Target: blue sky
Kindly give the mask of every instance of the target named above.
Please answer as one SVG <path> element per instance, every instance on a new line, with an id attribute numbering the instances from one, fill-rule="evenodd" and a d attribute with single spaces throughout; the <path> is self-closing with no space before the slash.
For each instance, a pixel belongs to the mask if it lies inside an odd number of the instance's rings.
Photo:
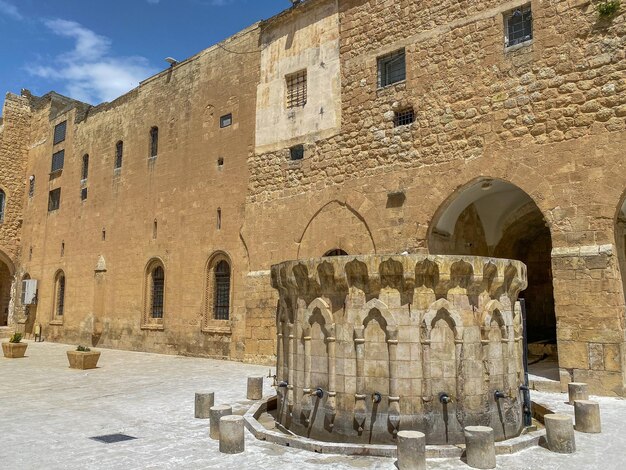
<path id="1" fill-rule="evenodd" d="M 111 100 L 137 86 L 138 82 L 167 67 L 164 58 L 169 56 L 182 60 L 224 39 L 261 19 L 266 19 L 291 6 L 289 0 L 0 0 L 0 103 L 7 92 L 19 93 L 22 88 L 29 88 L 34 94 L 41 95 L 51 90 L 94 104 Z"/>

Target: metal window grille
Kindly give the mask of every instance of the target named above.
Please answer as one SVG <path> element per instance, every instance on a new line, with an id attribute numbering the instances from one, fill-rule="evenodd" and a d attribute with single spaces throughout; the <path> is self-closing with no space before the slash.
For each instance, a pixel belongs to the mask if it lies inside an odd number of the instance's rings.
<path id="1" fill-rule="evenodd" d="M 395 127 L 407 125 L 412 123 L 415 121 L 414 110 L 411 108 L 395 112 L 394 121 L 394 125 Z"/>
<path id="2" fill-rule="evenodd" d="M 287 97 L 286 108 L 304 107 L 307 101 L 307 70 L 303 70 L 287 76 L 286 75 L 287 94 L 286 99 Z"/>
<path id="3" fill-rule="evenodd" d="M 232 114 L 226 114 L 228 115 L 221 116 L 220 119 L 220 128 L 224 128 L 230 126 L 232 123 Z"/>
<path id="4" fill-rule="evenodd" d="M 57 171 L 62 170 L 64 166 L 64 149 L 53 154 L 52 159 L 51 172 L 53 173 Z"/>
<path id="5" fill-rule="evenodd" d="M 120 141 L 116 144 L 116 149 L 115 164 L 114 169 L 118 169 L 122 167 L 123 155 L 123 143 L 124 142 Z"/>
<path id="6" fill-rule="evenodd" d="M 61 188 L 57 188 L 49 192 L 49 199 L 48 210 L 49 212 L 54 211 L 59 209 L 60 205 Z"/>
<path id="7" fill-rule="evenodd" d="M 35 188 L 35 176 L 33 175 L 31 175 L 29 179 L 29 187 L 28 194 L 29 198 L 32 198 L 34 196 Z"/>
<path id="8" fill-rule="evenodd" d="M 158 266 L 153 269 L 151 274 L 152 278 L 151 307 L 151 318 L 163 318 L 164 306 L 164 269 L 160 266 Z"/>
<path id="9" fill-rule="evenodd" d="M 304 146 L 302 145 L 297 145 L 295 146 L 290 148 L 290 159 L 293 160 L 300 160 L 304 158 Z"/>
<path id="10" fill-rule="evenodd" d="M 81 201 L 85 201 L 87 198 L 88 192 L 88 188 L 82 188 L 81 191 Z"/>
<path id="11" fill-rule="evenodd" d="M 88 178 L 89 168 L 89 155 L 87 154 L 83 156 L 82 168 L 81 177 L 82 180 L 86 180 Z"/>
<path id="12" fill-rule="evenodd" d="M 507 48 L 526 41 L 532 39 L 532 14 L 530 4 L 528 6 L 514 10 L 507 18 Z"/>
<path id="13" fill-rule="evenodd" d="M 152 127 L 150 131 L 150 157 L 156 157 L 158 153 L 158 128 L 156 127 Z"/>
<path id="14" fill-rule="evenodd" d="M 403 49 L 384 56 L 383 56 L 378 59 L 378 83 L 379 87 L 383 87 L 402 81 L 406 79 L 406 57 L 405 50 Z"/>
<path id="15" fill-rule="evenodd" d="M 217 265 L 215 269 L 215 285 L 214 308 L 214 315 L 215 319 L 225 320 L 229 320 L 230 288 L 230 266 L 226 261 L 222 260 Z"/>
<path id="16" fill-rule="evenodd" d="M 57 282 L 57 300 L 56 304 L 57 310 L 56 315 L 61 317 L 64 313 L 64 306 L 65 284 L 65 279 L 64 275 L 59 275 Z"/>
<path id="17" fill-rule="evenodd" d="M 4 191 L 0 190 L 0 222 L 1 224 L 4 220 L 5 204 L 6 197 Z"/>
<path id="18" fill-rule="evenodd" d="M 63 122 L 56 125 L 54 129 L 53 145 L 55 145 L 64 141 L 66 137 L 66 129 L 67 121 L 63 121 Z"/>

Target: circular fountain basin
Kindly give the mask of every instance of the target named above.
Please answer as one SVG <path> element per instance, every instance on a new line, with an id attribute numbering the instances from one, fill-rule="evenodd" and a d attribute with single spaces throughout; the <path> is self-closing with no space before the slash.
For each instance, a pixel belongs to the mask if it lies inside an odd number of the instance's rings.
<path id="1" fill-rule="evenodd" d="M 464 442 L 463 427 L 473 425 L 491 426 L 498 441 L 517 436 L 522 430 L 522 399 L 518 390 L 523 381 L 523 334 L 518 295 L 527 285 L 525 264 L 512 260 L 464 256 L 389 255 L 365 255 L 290 261 L 272 266 L 272 285 L 279 291 L 277 370 L 278 389 L 277 421 L 290 432 L 322 441 L 352 443 L 393 444 L 398 430 L 418 430 L 426 434 L 428 444 L 458 444 Z"/>

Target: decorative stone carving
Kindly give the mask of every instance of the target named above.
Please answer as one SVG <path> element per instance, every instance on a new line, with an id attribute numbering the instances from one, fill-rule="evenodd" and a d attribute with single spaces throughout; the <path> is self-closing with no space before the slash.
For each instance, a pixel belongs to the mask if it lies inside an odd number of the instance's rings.
<path id="1" fill-rule="evenodd" d="M 281 423 L 293 432 L 315 438 L 361 442 L 394 443 L 397 431 L 412 429 L 424 432 L 428 444 L 464 443 L 463 427 L 480 425 L 493 427 L 496 441 L 518 435 L 522 427 L 521 401 L 518 392 L 523 376 L 520 310 L 516 303 L 519 292 L 526 287 L 526 266 L 519 261 L 465 256 L 369 255 L 289 261 L 272 267 L 272 284 L 280 296 L 277 320 L 278 349 L 277 376 L 287 393 L 279 393 Z M 498 406 L 493 396 L 496 389 L 505 393 Z M 440 394 L 449 395 L 450 402 L 440 403 Z"/>

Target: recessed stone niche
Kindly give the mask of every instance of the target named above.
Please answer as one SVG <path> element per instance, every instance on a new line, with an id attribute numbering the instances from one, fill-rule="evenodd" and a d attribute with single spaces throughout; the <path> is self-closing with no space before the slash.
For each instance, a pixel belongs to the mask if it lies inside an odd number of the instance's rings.
<path id="1" fill-rule="evenodd" d="M 468 256 L 368 255 L 290 261 L 272 266 L 272 284 L 280 296 L 277 320 L 278 347 L 277 354 L 278 403 L 277 420 L 293 433 L 321 440 L 366 443 L 394 443 L 398 430 L 418 430 L 426 434 L 428 444 L 464 443 L 463 427 L 473 425 L 491 426 L 498 441 L 517 436 L 522 431 L 522 399 L 518 390 L 524 379 L 521 311 L 516 297 L 527 285 L 526 266 L 519 261 Z M 497 390 L 502 398 L 495 398 Z"/>

